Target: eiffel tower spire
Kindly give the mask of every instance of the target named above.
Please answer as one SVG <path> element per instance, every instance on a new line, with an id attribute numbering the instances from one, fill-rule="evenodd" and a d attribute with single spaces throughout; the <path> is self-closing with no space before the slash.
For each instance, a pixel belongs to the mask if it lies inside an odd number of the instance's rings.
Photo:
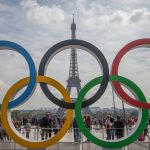
<path id="1" fill-rule="evenodd" d="M 71 31 L 72 34 L 71 36 L 73 40 L 74 39 L 76 38 L 76 33 L 75 35 L 76 29 L 76 25 L 74 21 L 74 13 L 73 15 L 73 23 L 71 25 L 71 30 L 72 32 Z"/>

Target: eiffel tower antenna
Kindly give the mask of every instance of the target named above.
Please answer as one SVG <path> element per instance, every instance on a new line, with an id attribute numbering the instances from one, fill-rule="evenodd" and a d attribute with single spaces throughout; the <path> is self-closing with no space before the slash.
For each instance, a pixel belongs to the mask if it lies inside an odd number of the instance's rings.
<path id="1" fill-rule="evenodd" d="M 73 24 L 74 22 L 74 13 L 73 15 Z"/>

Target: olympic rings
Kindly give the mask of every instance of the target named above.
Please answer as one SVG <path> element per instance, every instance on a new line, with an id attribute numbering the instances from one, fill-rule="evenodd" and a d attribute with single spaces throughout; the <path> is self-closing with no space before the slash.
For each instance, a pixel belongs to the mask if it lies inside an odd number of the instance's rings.
<path id="1" fill-rule="evenodd" d="M 0 41 L 0 50 L 4 50 L 7 49 L 16 51 L 20 53 L 26 60 L 29 66 L 30 74 L 30 80 L 28 86 L 22 95 L 16 99 L 10 102 L 9 103 L 8 109 L 16 107 L 22 103 L 24 103 L 26 100 L 34 90 L 36 84 L 35 80 L 36 82 L 36 71 L 34 63 L 30 55 L 29 54 L 24 48 L 17 44 L 9 41 Z"/>
<path id="2" fill-rule="evenodd" d="M 114 60 L 112 65 L 112 69 L 111 74 L 114 75 L 118 75 L 118 70 L 119 64 L 122 58 L 127 52 L 136 48 L 145 47 L 150 47 L 150 39 L 138 39 L 140 40 L 136 40 L 132 42 L 131 42 L 122 48 L 117 55 Z M 150 109 L 150 103 L 149 103 L 138 101 L 135 99 L 134 99 L 125 93 L 120 84 L 118 83 L 112 82 L 113 88 L 114 86 L 115 91 L 124 101 L 133 106 L 139 107 L 141 108 Z"/>
<path id="3" fill-rule="evenodd" d="M 82 89 L 77 99 L 75 107 L 75 112 L 77 123 L 80 129 L 85 136 L 92 142 L 99 146 L 107 148 L 118 148 L 123 147 L 130 144 L 136 140 L 138 138 L 145 128 L 147 123 L 148 115 L 148 110 L 144 109 L 142 109 L 142 112 L 140 111 L 139 119 L 138 120 L 135 131 L 127 136 L 118 140 L 110 141 L 102 140 L 97 138 L 89 132 L 89 131 L 85 126 L 82 117 L 81 113 L 82 103 L 85 96 L 88 91 L 93 87 L 101 83 L 103 78 L 102 76 L 97 78 L 96 78 L 87 83 Z M 125 78 L 120 76 L 113 76 L 111 75 L 109 79 L 111 81 L 115 81 L 120 82 L 130 88 L 131 91 L 135 93 L 139 100 L 143 102 L 146 102 L 146 99 L 144 95 L 138 86 L 128 79 Z"/>
<path id="4" fill-rule="evenodd" d="M 5 96 L 2 104 L 1 113 L 1 117 L 3 124 L 4 127 L 6 131 L 14 141 L 15 141 L 19 144 L 29 148 L 43 148 L 47 147 L 56 143 L 63 137 L 70 127 L 72 121 L 73 115 L 73 110 L 67 110 L 65 123 L 64 124 L 62 128 L 55 136 L 50 139 L 45 141 L 35 142 L 32 141 L 28 139 L 24 139 L 24 138 L 19 136 L 21 135 L 17 132 L 16 132 L 14 127 L 12 126 L 14 125 L 10 125 L 11 121 L 10 114 L 7 118 L 7 110 L 9 101 L 14 95 L 17 91 L 29 83 L 29 78 L 24 78 L 13 85 L 8 91 Z M 66 101 L 70 103 L 72 102 L 69 95 L 63 86 L 55 80 L 51 78 L 42 76 L 38 76 L 36 80 L 36 82 L 39 82 L 46 83 L 53 86 L 58 90 L 60 91 L 63 96 L 65 100 Z M 9 116 L 9 120 L 8 118 Z"/>
<path id="5" fill-rule="evenodd" d="M 111 75 L 109 75 L 109 71 L 107 62 L 104 56 L 98 48 L 91 44 L 85 41 L 73 39 L 72 40 L 68 40 L 58 43 L 49 49 L 41 60 L 38 72 L 39 75 L 36 78 L 36 71 L 34 63 L 31 57 L 26 50 L 17 44 L 12 42 L 6 41 L 0 41 L 0 49 L 9 49 L 14 50 L 18 52 L 24 56 L 29 66 L 30 73 L 30 77 L 22 79 L 16 83 L 9 89 L 4 98 L 2 103 L 1 110 L 1 115 L 3 126 L 12 139 L 18 143 L 26 147 L 33 148 L 44 148 L 48 146 L 52 145 L 58 142 L 65 134 L 70 127 L 72 121 L 73 115 L 73 110 L 75 107 L 75 112 L 77 123 L 80 129 L 87 138 L 91 141 L 97 145 L 108 148 L 119 148 L 130 144 L 136 140 L 140 135 L 144 129 L 146 125 L 148 116 L 148 109 L 150 109 L 150 103 L 148 103 L 143 93 L 139 87 L 130 80 L 120 76 L 118 76 L 118 70 L 119 64 L 123 56 L 129 51 L 135 48 L 142 47 L 150 47 L 150 39 L 140 39 L 132 42 L 123 47 L 114 59 L 112 67 Z M 135 106 L 139 108 L 138 122 L 134 132 L 118 140 L 114 141 L 108 141 L 99 139 L 92 135 L 85 127 L 82 118 L 81 113 L 81 109 L 90 105 L 97 101 L 103 94 L 107 86 L 109 81 L 111 81 L 116 93 L 126 102 L 133 106 Z M 23 138 L 20 134 L 16 132 L 11 122 L 10 111 L 10 109 L 18 106 L 25 102 L 33 92 L 36 86 L 36 82 L 39 82 L 42 90 L 49 100 L 60 107 L 67 108 L 67 114 L 66 120 L 62 129 L 55 136 L 50 139 L 46 141 L 35 142 L 28 139 Z M 72 102 L 70 97 L 68 93 L 62 85 L 55 80 L 48 77 L 44 76 L 48 64 L 51 59 L 58 53 L 63 50 L 69 48 L 79 48 L 87 51 L 91 53 L 96 59 L 100 64 L 103 76 L 94 79 L 89 82 L 85 86 L 80 92 L 77 98 L 76 104 Z M 53 85 L 56 89 L 60 91 L 63 96 L 65 101 L 61 101 L 54 96 L 48 88 L 47 84 Z M 89 90 L 93 87 L 100 84 L 98 91 L 91 98 L 86 101 L 83 101 L 84 97 Z M 125 93 L 121 87 L 120 83 L 127 86 L 133 93 L 135 99 L 132 98 Z M 15 93 L 26 85 L 27 87 L 23 94 L 18 98 L 14 100 Z M 11 98 L 14 101 L 10 101 Z"/>
<path id="6" fill-rule="evenodd" d="M 72 40 L 68 40 L 58 43 L 49 49 L 43 57 L 40 64 L 39 69 L 39 75 L 40 75 L 44 76 L 45 72 L 47 68 L 46 68 L 49 62 L 55 54 L 65 49 L 72 48 L 78 48 L 83 49 L 89 52 L 96 58 L 99 63 L 103 73 L 103 80 L 100 87 L 96 93 L 90 98 L 88 100 L 84 101 L 82 107 L 86 107 L 92 104 L 98 100 L 102 95 L 107 87 L 109 79 L 109 71 L 107 62 L 104 56 L 98 48 L 91 44 L 85 41 L 74 39 Z M 44 94 L 46 95 L 48 99 L 57 105 L 64 108 L 69 109 L 74 109 L 75 107 L 75 103 L 68 103 L 60 100 L 53 95 L 45 83 L 40 83 L 42 89 Z"/>

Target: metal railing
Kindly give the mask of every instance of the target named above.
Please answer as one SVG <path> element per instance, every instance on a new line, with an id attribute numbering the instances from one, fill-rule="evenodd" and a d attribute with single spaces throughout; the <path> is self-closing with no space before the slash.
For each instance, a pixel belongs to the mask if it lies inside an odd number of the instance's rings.
<path id="1" fill-rule="evenodd" d="M 74 136 L 74 132 L 78 132 L 77 131 L 78 130 L 75 131 L 75 128 L 70 128 L 70 129 L 62 139 L 55 145 L 46 149 L 51 150 L 67 150 L 67 146 L 68 148 L 68 150 L 72 149 L 79 150 L 88 150 L 88 148 L 94 150 L 100 149 L 101 148 L 92 143 L 88 141 L 87 140 L 85 136 L 81 133 L 79 131 L 78 133 L 80 137 L 79 141 L 75 141 Z M 36 141 L 39 141 L 48 139 L 50 135 L 53 137 L 57 131 L 59 129 L 51 128 L 42 128 L 34 126 L 33 128 L 33 125 L 29 133 L 29 138 Z M 3 129 L 0 129 L 0 149 L 15 149 L 13 150 L 20 149 L 20 150 L 27 149 L 15 143 L 7 134 Z M 150 128 L 147 128 L 147 135 L 145 136 L 145 140 L 141 141 L 140 141 L 137 139 L 134 143 L 123 148 L 121 149 L 128 150 L 150 150 Z M 107 135 L 108 131 L 104 128 L 96 127 L 92 127 L 90 130 L 91 133 L 98 138 L 105 139 L 107 139 L 108 133 Z M 19 128 L 17 128 L 18 132 L 26 137 L 27 135 L 27 129 L 23 127 Z M 129 135 L 131 131 L 135 129 L 133 128 L 125 128 L 123 134 L 123 136 Z M 112 132 L 110 133 L 114 135 L 114 140 L 118 139 L 117 138 L 115 134 L 116 129 L 111 129 Z"/>

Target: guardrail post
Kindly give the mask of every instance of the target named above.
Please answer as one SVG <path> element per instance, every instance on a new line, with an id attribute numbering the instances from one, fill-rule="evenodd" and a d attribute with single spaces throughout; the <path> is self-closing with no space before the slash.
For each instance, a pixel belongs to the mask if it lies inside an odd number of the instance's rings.
<path id="1" fill-rule="evenodd" d="M 14 141 L 14 150 L 16 149 L 16 143 Z"/>
<path id="2" fill-rule="evenodd" d="M 59 150 L 59 141 L 58 143 L 58 150 Z"/>
<path id="3" fill-rule="evenodd" d="M 81 150 L 83 150 L 83 135 L 81 131 Z"/>
<path id="4" fill-rule="evenodd" d="M 34 140 L 36 140 L 36 128 L 34 128 Z"/>
<path id="5" fill-rule="evenodd" d="M 148 130 L 148 137 L 149 149 L 150 150 L 150 139 L 149 128 L 147 128 Z"/>

